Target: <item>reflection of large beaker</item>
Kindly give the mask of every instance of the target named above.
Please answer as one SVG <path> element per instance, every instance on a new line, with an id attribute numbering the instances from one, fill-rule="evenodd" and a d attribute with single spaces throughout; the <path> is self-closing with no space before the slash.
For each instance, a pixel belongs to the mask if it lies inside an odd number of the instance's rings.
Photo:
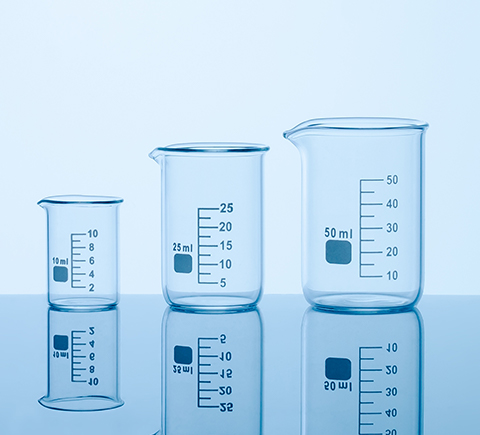
<path id="1" fill-rule="evenodd" d="M 164 316 L 163 327 L 163 356 L 162 360 L 163 396 L 163 435 L 207 434 L 212 435 L 258 435 L 261 431 L 262 325 L 258 310 L 229 313 L 195 313 L 183 312 L 167 309 Z"/>
<path id="2" fill-rule="evenodd" d="M 424 137 L 428 124 L 410 119 L 376 118 L 334 118 L 309 120 L 283 134 L 299 148 L 302 162 L 302 278 L 305 297 L 311 304 L 335 309 L 392 309 L 412 306 L 421 295 L 423 275 L 423 195 Z"/>
<path id="3" fill-rule="evenodd" d="M 368 315 L 342 314 L 323 312 L 309 308 L 304 317 L 302 331 L 302 435 L 343 435 L 347 434 L 418 435 L 422 434 L 422 324 L 419 312 L 415 310 L 401 313 Z"/>
<path id="4" fill-rule="evenodd" d="M 95 411 L 111 409 L 122 406 L 123 402 L 119 396 L 118 373 L 118 321 L 117 308 L 103 309 L 84 311 L 65 311 L 50 307 L 48 322 L 48 393 L 38 401 L 47 408 L 69 411 Z"/>

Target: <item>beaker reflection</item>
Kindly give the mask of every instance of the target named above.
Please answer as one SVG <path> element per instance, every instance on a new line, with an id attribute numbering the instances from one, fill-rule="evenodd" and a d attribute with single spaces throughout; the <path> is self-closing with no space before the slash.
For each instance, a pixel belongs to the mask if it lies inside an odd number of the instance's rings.
<path id="1" fill-rule="evenodd" d="M 302 329 L 302 435 L 322 434 L 343 435 L 348 433 L 397 435 L 401 434 L 420 435 L 423 429 L 422 410 L 422 319 L 418 310 L 389 314 L 342 314 L 318 311 L 311 308 L 305 312 Z"/>
<path id="2" fill-rule="evenodd" d="M 162 407 L 162 423 L 164 435 L 194 435 L 201 433 L 212 435 L 257 435 L 261 434 L 262 323 L 260 313 L 256 310 L 224 313 L 206 312 L 199 313 L 178 311 L 169 307 L 164 313 L 163 328 L 162 376 L 163 382 Z"/>
<path id="3" fill-rule="evenodd" d="M 123 402 L 119 396 L 118 373 L 118 313 L 116 307 L 104 309 L 75 311 L 63 310 L 51 306 L 48 311 L 48 394 L 40 399 L 39 403 L 48 408 L 67 411 L 97 411 L 111 409 L 122 406 Z"/>

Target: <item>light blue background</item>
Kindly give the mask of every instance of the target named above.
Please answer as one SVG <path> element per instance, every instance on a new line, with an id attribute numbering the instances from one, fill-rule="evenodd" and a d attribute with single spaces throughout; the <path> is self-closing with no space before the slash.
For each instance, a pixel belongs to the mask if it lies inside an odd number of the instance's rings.
<path id="1" fill-rule="evenodd" d="M 73 193 L 116 195 L 126 199 L 121 208 L 121 290 L 125 293 L 154 293 L 160 291 L 160 169 L 147 155 L 154 147 L 183 141 L 241 141 L 265 143 L 271 147 L 265 161 L 265 291 L 269 293 L 300 293 L 300 160 L 296 149 L 281 136 L 283 131 L 306 119 L 327 116 L 392 116 L 417 118 L 428 122 L 426 166 L 426 293 L 478 294 L 480 158 L 477 133 L 480 65 L 478 60 L 480 3 L 472 1 L 412 0 L 399 2 L 382 0 L 278 1 L 177 0 L 173 1 L 33 0 L 7 0 L 0 3 L 0 170 L 1 208 L 0 293 L 41 293 L 46 291 L 46 213 L 35 203 L 44 196 Z"/>

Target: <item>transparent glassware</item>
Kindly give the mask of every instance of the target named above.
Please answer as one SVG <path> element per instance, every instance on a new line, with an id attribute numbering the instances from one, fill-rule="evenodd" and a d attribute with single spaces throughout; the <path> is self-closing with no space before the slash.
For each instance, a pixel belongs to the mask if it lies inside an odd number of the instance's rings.
<path id="1" fill-rule="evenodd" d="M 159 433 L 174 435 L 194 434 L 199 432 L 211 435 L 224 435 L 227 431 L 229 435 L 258 435 L 262 431 L 262 319 L 257 309 L 238 311 L 181 311 L 175 308 L 167 308 L 164 315 L 162 330 L 162 386 L 162 429 Z"/>
<path id="2" fill-rule="evenodd" d="M 261 296 L 263 271 L 262 222 L 263 155 L 269 148 L 261 145 L 237 143 L 186 143 L 153 149 L 149 156 L 162 166 L 162 285 L 164 296 L 170 305 L 195 309 L 208 308 L 236 308 L 255 305 Z"/>
<path id="3" fill-rule="evenodd" d="M 384 310 L 405 309 L 414 305 L 420 298 L 423 286 L 424 192 L 424 136 L 429 124 L 411 119 L 381 118 L 326 118 L 307 121 L 284 133 L 284 137 L 290 140 L 300 151 L 302 167 L 302 278 L 304 295 L 311 304 L 333 309 L 357 309 Z"/>
<path id="4" fill-rule="evenodd" d="M 66 411 L 97 411 L 118 408 L 124 404 L 119 395 L 118 368 L 118 313 L 116 307 L 111 307 L 77 311 L 60 309 L 56 307 L 51 307 L 48 312 L 48 394 L 40 399 L 39 403 L 48 408 Z"/>
<path id="5" fill-rule="evenodd" d="M 106 307 L 117 304 L 118 300 L 118 206 L 123 202 L 122 198 L 98 196 L 67 195 L 47 197 L 37 203 L 47 211 L 47 258 L 48 280 L 48 299 L 50 304 L 58 306 L 76 308 Z"/>
<path id="6" fill-rule="evenodd" d="M 302 326 L 302 435 L 315 435 L 321 432 L 330 435 L 358 434 L 421 435 L 423 431 L 423 329 L 421 314 L 415 309 L 410 311 L 379 314 L 358 314 L 351 312 L 320 311 L 310 307 L 305 313 Z"/>

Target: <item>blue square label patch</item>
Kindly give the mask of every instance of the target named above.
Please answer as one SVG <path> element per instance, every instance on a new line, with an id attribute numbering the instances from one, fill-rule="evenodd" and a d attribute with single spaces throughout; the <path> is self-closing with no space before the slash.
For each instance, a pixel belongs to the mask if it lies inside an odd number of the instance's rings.
<path id="1" fill-rule="evenodd" d="M 54 266 L 53 271 L 53 280 L 56 282 L 67 282 L 68 280 L 68 268 L 63 266 Z"/>
<path id="2" fill-rule="evenodd" d="M 188 365 L 192 363 L 193 359 L 193 353 L 192 348 L 188 346 L 184 346 L 176 345 L 174 348 L 174 359 L 175 363 L 179 364 Z"/>
<path id="3" fill-rule="evenodd" d="M 192 256 L 189 254 L 175 254 L 174 257 L 174 268 L 175 272 L 180 273 L 191 273 L 193 268 L 192 263 Z"/>
<path id="4" fill-rule="evenodd" d="M 64 351 L 68 350 L 68 336 L 64 335 L 54 335 L 53 338 L 53 348 L 56 350 L 60 351 Z"/>
<path id="5" fill-rule="evenodd" d="M 326 255 L 326 261 L 331 264 L 340 264 L 345 265 L 350 263 L 352 258 L 352 247 L 350 242 L 345 240 L 328 240 L 326 243 L 326 247 L 325 251 Z"/>
<path id="6" fill-rule="evenodd" d="M 334 380 L 345 381 L 351 379 L 351 361 L 346 358 L 338 358 L 330 357 L 325 360 L 325 375 L 327 379 Z"/>

